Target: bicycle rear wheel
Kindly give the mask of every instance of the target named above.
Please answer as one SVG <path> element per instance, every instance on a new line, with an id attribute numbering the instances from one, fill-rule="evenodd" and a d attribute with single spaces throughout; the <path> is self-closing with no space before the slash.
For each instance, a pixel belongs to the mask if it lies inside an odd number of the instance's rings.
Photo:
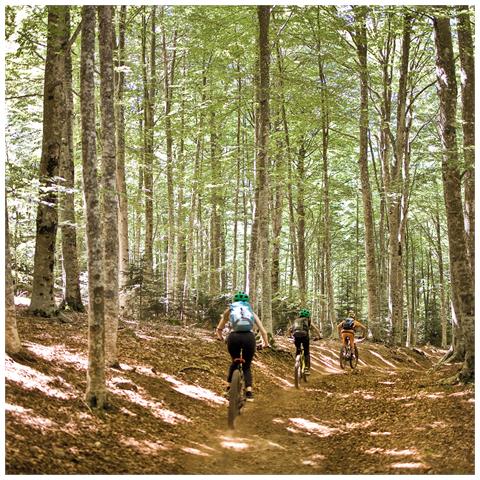
<path id="1" fill-rule="evenodd" d="M 295 362 L 294 377 L 295 387 L 298 389 L 300 385 L 300 381 L 302 373 L 301 370 L 301 360 L 300 355 L 299 353 L 296 357 Z"/>
<path id="2" fill-rule="evenodd" d="M 233 373 L 229 393 L 228 420 L 228 424 L 229 428 L 233 429 L 236 417 L 239 415 L 240 411 L 241 403 L 242 387 L 241 383 L 242 383 L 240 371 L 237 368 Z"/>
<path id="3" fill-rule="evenodd" d="M 342 345 L 339 356 L 340 365 L 341 369 L 344 369 L 345 367 L 345 363 L 346 347 Z"/>
<path id="4" fill-rule="evenodd" d="M 305 362 L 305 356 L 302 350 L 301 367 L 301 374 L 302 378 L 305 383 L 307 382 L 307 376 L 305 372 L 306 365 Z"/>

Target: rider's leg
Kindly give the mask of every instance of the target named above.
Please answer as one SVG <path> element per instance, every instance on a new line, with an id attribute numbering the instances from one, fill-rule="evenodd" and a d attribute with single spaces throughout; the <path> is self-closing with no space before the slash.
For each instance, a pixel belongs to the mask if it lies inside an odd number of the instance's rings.
<path id="1" fill-rule="evenodd" d="M 303 346 L 305 358 L 305 363 L 306 369 L 310 370 L 310 359 L 309 342 L 309 338 L 307 335 L 303 340 Z"/>
<path id="2" fill-rule="evenodd" d="M 252 389 L 253 380 L 251 370 L 251 362 L 252 362 L 256 347 L 255 335 L 251 332 L 243 332 L 238 335 L 241 335 L 242 350 L 244 360 L 243 369 L 245 381 L 246 390 L 249 391 Z"/>
<path id="3" fill-rule="evenodd" d="M 227 338 L 227 345 L 228 351 L 231 356 L 232 360 L 229 370 L 227 378 L 227 382 L 230 384 L 233 373 L 237 365 L 232 361 L 236 358 L 239 358 L 242 346 L 241 337 L 238 332 L 230 332 Z"/>

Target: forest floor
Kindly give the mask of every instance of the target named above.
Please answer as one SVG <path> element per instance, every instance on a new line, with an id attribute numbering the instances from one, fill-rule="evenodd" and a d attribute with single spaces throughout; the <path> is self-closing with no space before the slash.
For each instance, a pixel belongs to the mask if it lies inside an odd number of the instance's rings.
<path id="1" fill-rule="evenodd" d="M 312 343 L 313 371 L 309 381 L 298 390 L 293 387 L 293 344 L 284 338 L 277 338 L 278 350 L 258 351 L 253 365 L 255 401 L 247 404 L 233 431 L 226 426 L 227 404 L 222 395 L 229 358 L 223 342 L 215 341 L 211 331 L 193 327 L 175 327 L 153 320 L 122 323 L 118 338 L 122 370 L 108 369 L 107 376 L 111 408 L 100 416 L 95 415 L 83 400 L 86 385 L 87 347 L 86 316 L 75 314 L 59 319 L 30 318 L 24 310 L 18 310 L 18 327 L 26 355 L 14 359 L 6 355 L 6 474 L 427 474 L 474 474 L 474 385 L 441 385 L 438 381 L 454 374 L 459 365 L 448 365 L 431 369 L 444 352 L 431 347 L 418 349 L 391 348 L 366 342 L 359 345 L 360 361 L 356 371 L 342 371 L 338 365 L 339 340 L 325 339 Z"/>

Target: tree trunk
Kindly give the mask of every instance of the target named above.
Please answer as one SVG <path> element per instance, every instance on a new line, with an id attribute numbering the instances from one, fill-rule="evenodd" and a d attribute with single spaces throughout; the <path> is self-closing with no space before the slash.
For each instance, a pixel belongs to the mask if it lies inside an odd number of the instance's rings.
<path id="1" fill-rule="evenodd" d="M 168 305 L 174 304 L 175 287 L 174 269 L 175 265 L 175 218 L 173 164 L 173 136 L 170 112 L 171 113 L 173 92 L 171 86 L 174 80 L 176 43 L 176 31 L 174 34 L 172 59 L 168 59 L 168 54 L 165 30 L 162 36 L 164 86 L 164 94 L 165 102 L 164 107 L 167 165 L 166 171 L 167 176 L 168 228 L 167 272 L 167 293 Z M 153 49 L 152 51 L 152 62 L 153 60 Z"/>
<path id="2" fill-rule="evenodd" d="M 296 206 L 297 216 L 297 249 L 298 255 L 297 274 L 300 302 L 303 306 L 306 302 L 306 264 L 305 241 L 305 205 L 304 201 L 305 177 L 305 159 L 306 153 L 304 141 L 302 137 L 298 153 L 297 172 L 297 202 Z"/>
<path id="3" fill-rule="evenodd" d="M 74 195 L 75 187 L 74 150 L 73 137 L 73 101 L 72 78 L 72 65 L 71 48 L 65 50 L 65 121 L 64 126 L 66 130 L 65 135 L 66 140 L 59 167 L 59 175 L 63 180 L 61 193 L 59 197 L 59 213 L 62 238 L 62 250 L 65 278 L 63 307 L 67 307 L 72 310 L 81 312 L 85 310 L 81 297 L 79 279 L 79 265 L 77 248 L 76 223 Z M 65 13 L 65 37 L 61 43 L 68 43 L 70 35 L 70 7 L 67 7 Z"/>
<path id="4" fill-rule="evenodd" d="M 5 352 L 11 355 L 20 352 L 21 348 L 20 338 L 18 333 L 16 320 L 15 301 L 14 296 L 15 294 L 11 268 L 9 240 L 8 213 L 5 200 Z"/>
<path id="5" fill-rule="evenodd" d="M 97 165 L 95 119 L 95 83 L 94 79 L 95 63 L 95 18 L 96 6 L 82 6 L 81 68 L 80 76 L 81 86 L 81 115 L 83 179 L 86 210 L 86 224 L 88 259 L 89 296 L 88 327 L 88 359 L 86 401 L 91 407 L 102 409 L 105 405 L 107 396 L 105 378 L 105 336 L 104 313 L 104 283 L 102 227 L 99 197 L 99 187 L 97 177 Z"/>
<path id="6" fill-rule="evenodd" d="M 107 365 L 112 366 L 118 366 L 117 349 L 117 340 L 119 305 L 118 289 L 119 285 L 118 267 L 119 263 L 118 218 L 118 209 L 116 183 L 117 168 L 116 163 L 115 136 L 114 81 L 113 54 L 114 39 L 113 6 L 98 6 L 99 30 L 100 73 L 101 78 L 100 85 L 101 100 L 100 104 L 101 116 L 103 213 L 104 257 L 104 288 L 105 322 L 105 353 Z"/>
<path id="7" fill-rule="evenodd" d="M 461 77 L 462 125 L 463 129 L 463 145 L 465 168 L 464 182 L 465 208 L 465 220 L 467 239 L 467 244 L 472 274 L 474 277 L 475 269 L 475 190 L 474 186 L 475 176 L 474 168 L 475 164 L 475 72 L 474 61 L 475 61 L 471 27 L 469 6 L 457 6 L 458 11 L 457 15 L 458 23 L 458 42 L 462 72 Z"/>
<path id="8" fill-rule="evenodd" d="M 119 70 L 116 74 L 116 143 L 117 165 L 116 177 L 118 198 L 119 262 L 119 288 L 120 292 L 119 301 L 120 315 L 124 314 L 126 296 L 124 290 L 128 281 L 129 257 L 128 209 L 128 203 L 126 183 L 125 164 L 125 111 L 124 100 L 125 74 L 122 70 L 125 64 L 126 9 L 126 5 L 120 6 L 119 32 L 118 55 L 118 64 Z"/>
<path id="9" fill-rule="evenodd" d="M 155 30 L 156 18 L 156 6 L 152 6 L 151 23 L 150 68 L 150 74 L 148 74 L 147 55 L 147 30 L 146 19 L 143 20 L 142 51 L 143 78 L 144 94 L 144 160 L 143 181 L 145 196 L 145 241 L 144 264 L 144 277 L 147 283 L 152 281 L 153 277 L 153 177 L 154 151 L 154 112 L 156 85 L 155 64 L 155 50 L 156 40 Z"/>
<path id="10" fill-rule="evenodd" d="M 447 333 L 447 325 L 448 321 L 447 316 L 447 304 L 445 288 L 444 270 L 443 255 L 441 241 L 442 238 L 441 233 L 439 213 L 437 208 L 435 220 L 436 234 L 436 243 L 438 263 L 440 292 L 440 309 L 441 331 L 441 344 L 442 348 L 447 348 L 448 344 Z"/>
<path id="11" fill-rule="evenodd" d="M 269 160 L 268 153 L 269 131 L 269 75 L 270 53 L 269 34 L 270 6 L 257 6 L 259 25 L 259 67 L 260 72 L 259 81 L 259 128 L 257 160 L 259 192 L 258 214 L 259 218 L 259 244 L 262 261 L 261 285 L 262 295 L 262 320 L 267 332 L 272 333 L 271 275 L 270 241 L 269 230 L 270 226 L 269 211 L 269 196 L 268 176 Z"/>
<path id="12" fill-rule="evenodd" d="M 467 242 L 464 227 L 464 218 L 461 194 L 461 174 L 458 155 L 456 133 L 456 104 L 457 90 L 450 22 L 446 8 L 445 16 L 434 17 L 434 23 L 437 71 L 437 87 L 440 100 L 440 115 L 439 122 L 443 151 L 442 168 L 448 232 L 452 291 L 453 302 L 465 344 L 465 355 L 463 367 L 458 378 L 462 381 L 469 381 L 473 379 L 474 373 L 474 293 L 472 273 L 469 260 Z"/>
<path id="13" fill-rule="evenodd" d="M 360 142 L 359 163 L 364 214 L 365 236 L 366 269 L 368 304 L 368 323 L 375 341 L 383 340 L 381 320 L 379 314 L 378 279 L 376 263 L 373 209 L 370 182 L 368 168 L 368 83 L 367 60 L 366 15 L 366 7 L 359 7 L 356 9 L 357 29 L 356 36 L 357 54 L 360 65 L 360 89 L 361 93 L 360 104 Z"/>
<path id="14" fill-rule="evenodd" d="M 57 308 L 54 296 L 54 269 L 55 249 L 58 219 L 57 204 L 57 190 L 56 183 L 62 154 L 66 151 L 67 142 L 65 125 L 66 121 L 65 71 L 66 27 L 66 12 L 69 6 L 48 6 L 48 17 L 47 52 L 45 67 L 43 118 L 43 129 L 42 152 L 39 173 L 40 190 L 37 211 L 33 282 L 30 312 L 35 315 L 50 316 L 56 312 Z"/>

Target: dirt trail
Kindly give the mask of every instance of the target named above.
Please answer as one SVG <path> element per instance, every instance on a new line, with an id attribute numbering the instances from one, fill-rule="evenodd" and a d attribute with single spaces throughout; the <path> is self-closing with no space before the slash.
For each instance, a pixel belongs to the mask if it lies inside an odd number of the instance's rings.
<path id="1" fill-rule="evenodd" d="M 308 383 L 298 390 L 291 386 L 278 386 L 261 389 L 253 403 L 248 403 L 233 432 L 225 428 L 225 412 L 212 423 L 212 428 L 198 437 L 198 441 L 209 445 L 210 457 L 191 456 L 186 459 L 185 470 L 190 473 L 265 474 L 381 474 L 472 473 L 473 455 L 473 426 L 467 427 L 468 433 L 465 437 L 465 411 L 473 411 L 472 394 L 455 388 L 434 386 L 425 369 L 429 361 L 420 355 L 419 359 L 396 357 L 408 366 L 398 366 L 364 344 L 361 348 L 365 357 L 371 357 L 372 364 L 362 363 L 355 372 L 338 370 L 329 355 L 335 352 L 329 341 L 327 346 L 313 345 L 314 369 Z M 382 367 L 390 364 L 393 368 L 387 371 Z M 261 359 L 255 367 L 261 370 Z M 286 371 L 285 379 L 291 372 Z"/>
<path id="2" fill-rule="evenodd" d="M 227 402 L 222 396 L 229 357 L 224 344 L 214 340 L 211 332 L 203 329 L 175 327 L 151 321 L 123 324 L 119 334 L 122 370 L 109 369 L 107 373 L 111 409 L 98 417 L 84 403 L 86 356 L 86 316 L 74 316 L 70 321 L 40 320 L 20 314 L 17 322 L 25 350 L 32 358 L 6 359 L 6 473 L 11 474 L 394 474 L 472 474 L 474 469 L 474 386 L 438 386 L 437 381 L 452 374 L 458 366 L 445 366 L 430 374 L 429 369 L 443 353 L 432 348 L 418 350 L 394 349 L 366 342 L 359 346 L 360 360 L 356 373 L 338 368 L 338 341 L 324 339 L 312 345 L 313 371 L 308 383 L 297 391 L 292 384 L 293 345 L 284 338 L 278 338 L 279 350 L 258 352 L 253 366 L 255 401 L 247 404 L 233 432 L 226 428 Z"/>

